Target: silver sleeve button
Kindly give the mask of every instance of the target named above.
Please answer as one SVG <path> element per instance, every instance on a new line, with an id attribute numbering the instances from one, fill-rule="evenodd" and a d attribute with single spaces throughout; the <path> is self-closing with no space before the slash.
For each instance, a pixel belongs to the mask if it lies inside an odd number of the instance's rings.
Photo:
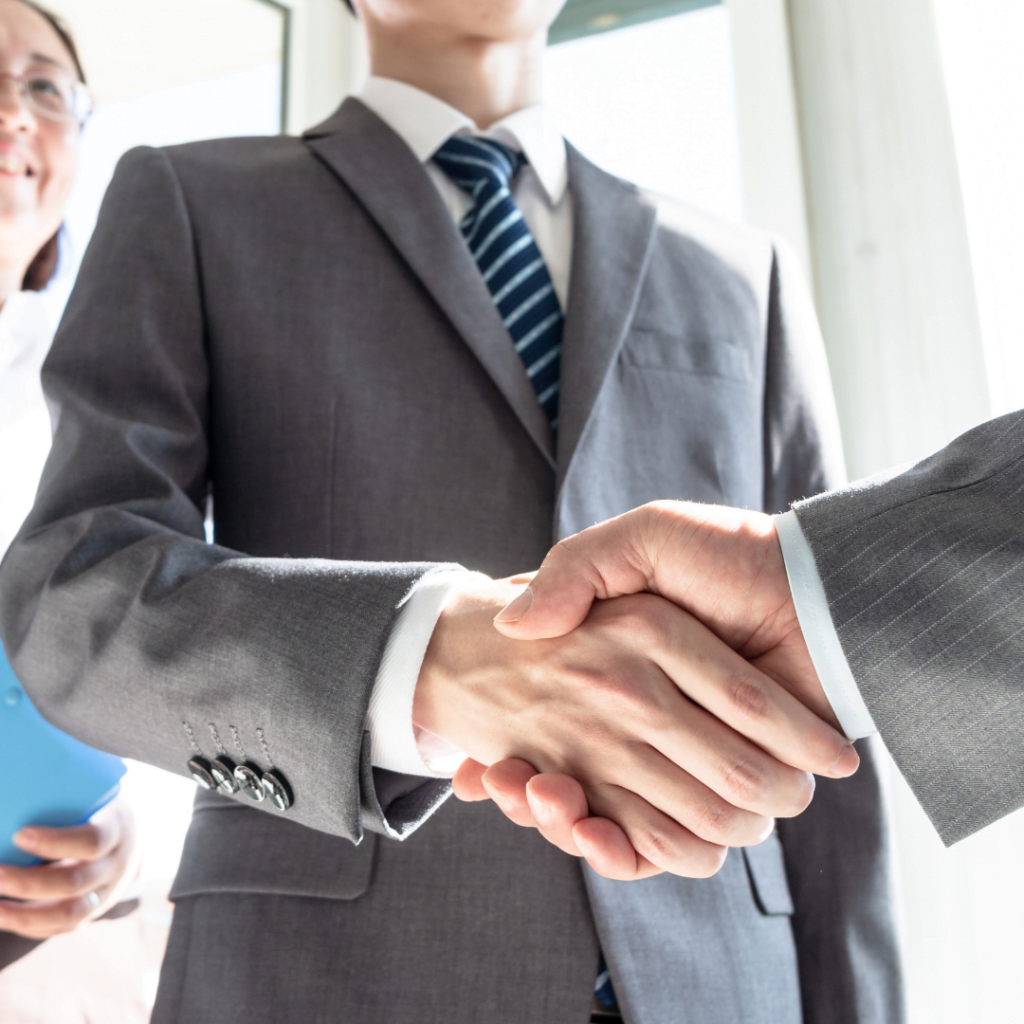
<path id="1" fill-rule="evenodd" d="M 235 766 L 233 774 L 241 793 L 257 804 L 262 802 L 266 796 L 259 771 L 247 764 Z"/>
<path id="2" fill-rule="evenodd" d="M 209 763 L 205 758 L 199 757 L 195 757 L 187 762 L 187 768 L 194 781 L 202 788 L 208 790 L 212 790 L 216 788 L 217 784 L 211 773 L 211 767 Z"/>
<path id="3" fill-rule="evenodd" d="M 261 780 L 265 796 L 281 811 L 287 811 L 293 803 L 293 797 L 289 785 L 281 773 L 274 769 L 264 773 Z"/>

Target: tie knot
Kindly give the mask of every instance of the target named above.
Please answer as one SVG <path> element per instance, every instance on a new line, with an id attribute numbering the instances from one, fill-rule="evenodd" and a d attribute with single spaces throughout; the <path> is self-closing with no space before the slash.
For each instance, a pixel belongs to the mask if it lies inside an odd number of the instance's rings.
<path id="1" fill-rule="evenodd" d="M 477 194 L 489 184 L 507 188 L 525 162 L 524 156 L 507 146 L 493 140 L 474 137 L 451 137 L 434 154 L 434 160 L 455 184 L 471 194 Z"/>

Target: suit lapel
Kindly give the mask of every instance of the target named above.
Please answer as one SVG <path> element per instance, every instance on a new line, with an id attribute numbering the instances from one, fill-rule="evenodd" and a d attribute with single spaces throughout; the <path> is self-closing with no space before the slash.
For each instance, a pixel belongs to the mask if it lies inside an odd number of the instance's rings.
<path id="1" fill-rule="evenodd" d="M 552 432 L 475 262 L 424 168 L 402 139 L 362 103 L 350 97 L 329 120 L 303 134 L 308 145 L 349 187 L 435 299 L 499 389 L 547 461 L 554 467 Z"/>
<path id="2" fill-rule="evenodd" d="M 574 232 L 570 288 L 563 343 L 558 446 L 558 485 L 560 489 L 593 411 L 602 387 L 616 359 L 633 318 L 654 240 L 655 212 L 637 188 L 600 170 L 571 146 L 567 145 L 573 202 Z"/>

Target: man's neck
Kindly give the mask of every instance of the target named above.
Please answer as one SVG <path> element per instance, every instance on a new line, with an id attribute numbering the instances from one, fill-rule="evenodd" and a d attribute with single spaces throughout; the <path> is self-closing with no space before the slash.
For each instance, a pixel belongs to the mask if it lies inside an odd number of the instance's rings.
<path id="1" fill-rule="evenodd" d="M 422 38 L 407 47 L 400 38 L 370 34 L 372 74 L 401 81 L 427 92 L 467 115 L 481 128 L 485 128 L 513 112 L 539 102 L 542 94 L 542 66 L 547 33 L 542 33 L 530 39 L 503 43 L 475 40 L 446 41 L 435 46 L 424 45 Z"/>

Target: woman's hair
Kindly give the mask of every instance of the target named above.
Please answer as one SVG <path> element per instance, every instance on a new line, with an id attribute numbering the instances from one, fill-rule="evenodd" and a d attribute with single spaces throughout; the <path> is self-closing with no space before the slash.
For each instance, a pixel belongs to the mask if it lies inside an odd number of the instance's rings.
<path id="1" fill-rule="evenodd" d="M 28 291 L 43 291 L 51 281 L 56 271 L 59 260 L 59 230 L 43 246 L 35 256 L 26 273 L 21 288 Z M 86 79 L 72 34 L 63 22 L 56 15 L 32 0 L 18 0 L 37 13 L 48 22 L 71 56 L 80 80 L 84 83 Z"/>
<path id="2" fill-rule="evenodd" d="M 77 72 L 80 80 L 85 83 L 86 79 L 73 37 L 69 29 L 59 17 L 33 0 L 18 0 L 33 10 L 48 22 L 72 57 Z"/>

